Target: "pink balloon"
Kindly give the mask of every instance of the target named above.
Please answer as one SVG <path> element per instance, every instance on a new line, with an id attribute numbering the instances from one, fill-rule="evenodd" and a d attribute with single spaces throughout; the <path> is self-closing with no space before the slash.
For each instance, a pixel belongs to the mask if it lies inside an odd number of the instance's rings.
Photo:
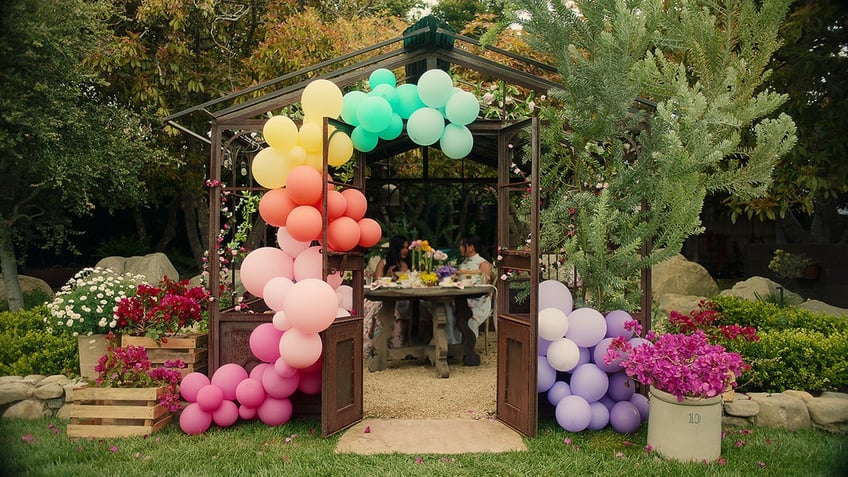
<path id="1" fill-rule="evenodd" d="M 247 255 L 242 263 L 240 270 L 240 278 L 246 290 L 257 297 L 262 297 L 263 290 L 268 281 L 275 277 L 281 277 L 292 276 L 293 266 L 293 262 L 291 257 L 279 248 L 273 247 L 262 247 L 252 251 Z"/>
<path id="2" fill-rule="evenodd" d="M 323 267 L 322 262 L 321 247 L 317 246 L 313 246 L 300 253 L 294 260 L 294 280 L 297 282 L 308 278 L 323 279 Z"/>
<path id="3" fill-rule="evenodd" d="M 323 227 L 321 212 L 311 205 L 300 205 L 290 212 L 285 225 L 291 237 L 298 241 L 311 241 L 317 238 L 321 233 Z"/>
<path id="4" fill-rule="evenodd" d="M 344 215 L 356 221 L 362 220 L 367 210 L 367 200 L 362 192 L 356 189 L 349 188 L 342 191 L 342 194 L 346 200 L 347 206 Z"/>
<path id="5" fill-rule="evenodd" d="M 293 284 L 292 280 L 286 277 L 275 277 L 268 281 L 263 289 L 263 297 L 264 301 L 269 308 L 275 312 L 282 310 L 288 290 L 290 289 Z"/>
<path id="6" fill-rule="evenodd" d="M 280 353 L 282 358 L 291 366 L 300 369 L 305 368 L 315 363 L 321 356 L 323 349 L 322 341 L 318 333 L 306 334 L 295 328 L 292 328 L 284 333 L 280 341 Z"/>
<path id="7" fill-rule="evenodd" d="M 299 372 L 304 373 L 310 373 L 317 372 L 322 370 L 323 361 L 323 357 L 320 357 L 316 362 L 306 367 L 299 370 Z"/>
<path id="8" fill-rule="evenodd" d="M 257 408 L 257 415 L 262 422 L 269 426 L 278 426 L 287 423 L 291 418 L 293 411 L 292 402 L 288 399 L 279 399 L 267 397 L 263 403 Z"/>
<path id="9" fill-rule="evenodd" d="M 223 399 L 236 400 L 235 391 L 239 383 L 248 377 L 247 371 L 240 365 L 233 363 L 227 363 L 217 369 L 214 373 L 211 379 L 211 383 L 220 387 L 223 392 Z"/>
<path id="10" fill-rule="evenodd" d="M 291 200 L 296 203 L 302 205 L 314 204 L 321 199 L 321 195 L 324 189 L 321 173 L 309 166 L 303 165 L 293 168 L 289 173 L 286 180 L 286 189 Z"/>
<path id="11" fill-rule="evenodd" d="M 205 432 L 212 425 L 212 417 L 211 413 L 202 410 L 197 402 L 190 404 L 181 412 L 179 420 L 180 427 L 186 434 L 195 435 Z"/>
<path id="12" fill-rule="evenodd" d="M 228 427 L 234 424 L 238 420 L 239 414 L 238 406 L 232 401 L 224 400 L 219 407 L 219 408 L 212 413 L 212 417 L 215 424 L 221 427 Z"/>
<path id="13" fill-rule="evenodd" d="M 320 394 L 322 386 L 322 373 L 320 372 L 306 373 L 301 373 L 298 389 L 305 394 L 310 395 L 315 395 Z"/>
<path id="14" fill-rule="evenodd" d="M 257 409 L 242 405 L 238 408 L 239 416 L 244 420 L 251 420 L 256 418 L 257 413 Z"/>
<path id="15" fill-rule="evenodd" d="M 338 307 L 338 301 L 335 291 L 330 284 L 319 279 L 307 278 L 294 284 L 289 293 L 291 298 L 285 301 L 284 310 L 288 322 L 294 328 L 305 333 L 316 333 L 328 328 L 335 318 Z"/>
<path id="16" fill-rule="evenodd" d="M 213 412 L 220 406 L 223 400 L 223 391 L 217 385 L 209 384 L 200 389 L 197 394 L 197 403 L 201 409 L 207 412 Z"/>
<path id="17" fill-rule="evenodd" d="M 260 215 L 269 225 L 278 227 L 284 225 L 289 214 L 298 204 L 291 201 L 286 190 L 281 189 L 272 189 L 266 192 L 260 200 L 258 208 Z"/>
<path id="18" fill-rule="evenodd" d="M 382 229 L 378 222 L 369 218 L 364 218 L 358 221 L 358 225 L 360 230 L 360 237 L 358 245 L 365 248 L 371 247 L 377 244 L 382 237 Z"/>
<path id="19" fill-rule="evenodd" d="M 348 251 L 354 248 L 358 243 L 360 239 L 360 230 L 357 222 L 351 218 L 343 216 L 336 219 L 328 224 L 328 245 L 330 249 L 341 252 Z"/>
<path id="20" fill-rule="evenodd" d="M 347 285 L 341 285 L 335 289 L 337 297 L 339 306 L 344 309 L 350 311 L 353 307 L 353 290 L 351 286 Z"/>
<path id="21" fill-rule="evenodd" d="M 274 369 L 279 376 L 285 378 L 290 378 L 296 375 L 301 372 L 298 368 L 295 368 L 290 365 L 281 357 L 277 359 L 274 365 Z"/>
<path id="22" fill-rule="evenodd" d="M 309 247 L 311 241 L 304 241 L 294 240 L 289 233 L 287 228 L 283 226 L 278 228 L 276 236 L 279 248 L 286 252 L 291 257 L 295 257 L 304 250 Z"/>
<path id="23" fill-rule="evenodd" d="M 263 374 L 262 384 L 268 396 L 279 399 L 286 398 L 290 396 L 297 390 L 300 379 L 298 373 L 285 377 L 278 374 L 274 371 L 270 370 Z"/>
<path id="24" fill-rule="evenodd" d="M 236 398 L 239 403 L 248 407 L 255 408 L 259 406 L 265 398 L 266 392 L 260 379 L 249 378 L 240 382 L 236 389 Z M 266 375 L 270 373 L 262 373 Z"/>
<path id="25" fill-rule="evenodd" d="M 341 272 L 337 272 L 327 275 L 326 281 L 334 290 L 338 288 L 343 282 L 343 276 Z"/>
<path id="26" fill-rule="evenodd" d="M 262 323 L 251 332 L 249 339 L 249 344 L 251 352 L 259 359 L 264 362 L 273 363 L 279 356 L 279 341 L 282 335 L 282 331 L 276 329 L 272 323 Z"/>
<path id="27" fill-rule="evenodd" d="M 210 384 L 209 378 L 205 375 L 199 372 L 192 372 L 183 377 L 180 383 L 180 394 L 184 400 L 192 403 L 197 402 L 197 392 L 203 387 Z"/>
<path id="28" fill-rule="evenodd" d="M 333 220 L 342 216 L 346 210 L 347 202 L 341 192 L 334 190 L 328 190 L 327 195 L 327 216 L 329 220 Z"/>
<path id="29" fill-rule="evenodd" d="M 283 311 L 278 311 L 273 315 L 272 323 L 274 327 L 281 331 L 285 331 L 292 327 L 288 322 Z"/>
<path id="30" fill-rule="evenodd" d="M 268 368 L 272 366 L 271 364 L 267 363 L 259 363 L 252 369 L 249 374 L 249 378 L 256 379 L 260 381 L 263 374 Z"/>

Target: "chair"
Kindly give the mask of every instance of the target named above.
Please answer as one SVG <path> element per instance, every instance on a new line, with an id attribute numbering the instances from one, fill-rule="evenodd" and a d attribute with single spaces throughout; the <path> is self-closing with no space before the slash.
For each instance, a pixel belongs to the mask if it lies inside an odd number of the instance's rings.
<path id="1" fill-rule="evenodd" d="M 495 332 L 497 332 L 497 288 L 493 286 L 490 295 L 492 305 L 490 313 L 483 325 L 484 345 L 484 351 L 485 355 L 489 356 L 489 345 L 488 336 L 490 328 L 490 323 L 493 327 Z"/>

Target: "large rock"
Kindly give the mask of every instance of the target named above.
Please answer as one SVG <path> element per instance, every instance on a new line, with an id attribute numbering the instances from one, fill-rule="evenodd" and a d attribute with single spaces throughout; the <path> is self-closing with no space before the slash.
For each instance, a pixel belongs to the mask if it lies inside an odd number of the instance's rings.
<path id="1" fill-rule="evenodd" d="M 148 283 L 158 283 L 165 276 L 174 280 L 179 280 L 179 274 L 168 258 L 164 253 L 152 253 L 144 256 L 124 257 L 107 257 L 99 261 L 95 267 L 108 268 L 119 274 L 128 273 L 143 275 Z"/>
<path id="2" fill-rule="evenodd" d="M 652 267 L 652 291 L 654 297 L 670 294 L 710 297 L 716 295 L 719 289 L 716 283 L 705 268 L 695 262 L 691 262 L 679 254 Z"/>
<path id="3" fill-rule="evenodd" d="M 720 296 L 733 296 L 745 299 L 751 301 L 755 301 L 778 297 L 780 293 L 780 289 L 781 285 L 773 281 L 763 277 L 752 277 L 744 281 L 738 282 L 730 289 L 721 291 Z M 803 300 L 801 296 L 784 288 L 783 292 L 784 296 L 784 303 L 789 305 L 801 303 Z"/>
<path id="4" fill-rule="evenodd" d="M 52 414 L 45 402 L 37 399 L 29 399 L 27 400 L 17 402 L 8 407 L 2 414 L 2 418 L 7 419 L 38 419 Z"/>
<path id="5" fill-rule="evenodd" d="M 18 275 L 18 280 L 23 294 L 30 292 L 37 291 L 42 293 L 51 299 L 55 294 L 47 282 L 39 278 L 22 275 Z M 0 274 L 0 300 L 8 301 L 8 296 L 2 274 Z"/>
<path id="6" fill-rule="evenodd" d="M 848 399 L 838 398 L 820 398 L 809 400 L 807 407 L 815 428 L 819 428 L 829 432 L 840 433 L 848 432 Z"/>
<path id="7" fill-rule="evenodd" d="M 811 428 L 810 414 L 804 401 L 796 397 L 780 393 L 749 393 L 748 396 L 760 406 L 759 412 L 752 420 L 754 424 L 758 426 L 796 430 Z"/>
<path id="8" fill-rule="evenodd" d="M 20 381 L 7 383 L 0 386 L 0 405 L 2 405 L 31 398 L 34 390 L 32 385 L 19 380 Z"/>
<path id="9" fill-rule="evenodd" d="M 825 313 L 826 314 L 836 316 L 848 316 L 848 309 L 836 307 L 817 300 L 807 300 L 797 306 L 797 307 L 815 312 Z"/>
<path id="10" fill-rule="evenodd" d="M 701 296 L 683 295 L 671 293 L 656 296 L 657 308 L 664 316 L 668 316 L 671 311 L 676 311 L 687 316 L 690 311 L 698 308 L 700 301 L 706 298 Z"/>

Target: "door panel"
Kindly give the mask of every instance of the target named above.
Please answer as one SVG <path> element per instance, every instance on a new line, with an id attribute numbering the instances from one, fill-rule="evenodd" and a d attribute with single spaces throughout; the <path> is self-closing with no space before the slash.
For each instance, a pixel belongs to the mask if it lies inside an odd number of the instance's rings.
<path id="1" fill-rule="evenodd" d="M 322 375 L 323 385 L 321 396 L 322 436 L 327 437 L 361 420 L 363 416 L 363 341 L 363 322 L 361 317 L 344 317 L 336 319 L 322 334 L 324 349 Z"/>

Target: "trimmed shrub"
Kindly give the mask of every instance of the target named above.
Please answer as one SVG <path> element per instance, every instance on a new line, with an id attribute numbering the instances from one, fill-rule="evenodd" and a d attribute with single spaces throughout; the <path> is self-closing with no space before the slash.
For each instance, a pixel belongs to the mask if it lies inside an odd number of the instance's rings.
<path id="1" fill-rule="evenodd" d="M 37 374 L 48 375 L 57 374 L 74 375 L 79 374 L 77 339 L 69 334 L 52 334 L 43 319 L 49 315 L 44 305 L 17 312 L 0 312 L 0 375 L 20 375 Z"/>

